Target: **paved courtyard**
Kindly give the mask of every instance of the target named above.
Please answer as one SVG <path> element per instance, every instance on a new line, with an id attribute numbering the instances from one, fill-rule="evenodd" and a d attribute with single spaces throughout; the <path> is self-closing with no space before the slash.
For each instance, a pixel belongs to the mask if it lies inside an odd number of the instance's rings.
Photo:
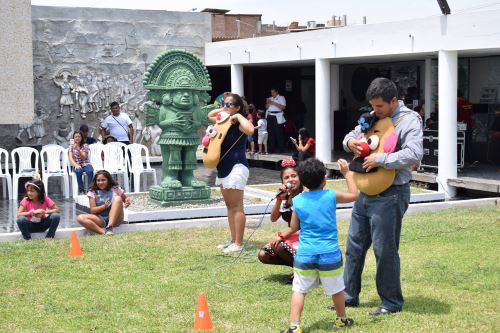
<path id="1" fill-rule="evenodd" d="M 50 197 L 55 200 L 61 211 L 61 220 L 59 228 L 65 228 L 78 226 L 75 216 L 84 212 L 78 209 L 72 199 L 64 199 L 62 195 L 58 194 L 51 194 L 49 193 Z M 19 231 L 15 222 L 16 211 L 20 200 L 15 201 L 0 199 L 0 233 L 7 233 Z M 256 167 L 251 167 L 250 172 L 249 185 L 257 184 L 274 183 L 279 181 L 279 171 L 266 168 Z M 205 181 L 211 186 L 215 185 L 216 170 L 207 169 L 200 162 L 195 174 L 198 178 Z M 161 165 L 153 165 L 156 171 L 158 181 L 160 181 L 162 174 Z M 49 183 L 49 190 L 58 189 L 58 184 L 54 183 Z M 147 180 L 150 181 L 150 175 Z"/>

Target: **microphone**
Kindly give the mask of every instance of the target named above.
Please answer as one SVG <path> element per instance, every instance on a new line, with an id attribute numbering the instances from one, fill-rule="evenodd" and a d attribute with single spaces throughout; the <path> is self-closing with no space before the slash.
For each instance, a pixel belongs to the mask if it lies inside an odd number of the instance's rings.
<path id="1" fill-rule="evenodd" d="M 286 188 L 285 190 L 280 190 L 277 194 L 276 196 L 280 196 L 287 193 L 288 190 L 292 188 L 292 184 L 289 182 L 288 182 L 285 184 Z"/>

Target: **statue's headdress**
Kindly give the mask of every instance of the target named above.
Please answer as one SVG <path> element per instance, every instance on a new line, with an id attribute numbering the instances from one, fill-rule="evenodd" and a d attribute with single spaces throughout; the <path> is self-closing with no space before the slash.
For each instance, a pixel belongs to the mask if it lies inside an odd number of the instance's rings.
<path id="1" fill-rule="evenodd" d="M 144 75 L 143 86 L 150 91 L 151 98 L 161 100 L 161 95 L 168 91 L 172 90 L 185 89 L 197 91 L 208 91 L 212 89 L 210 77 L 206 67 L 197 56 L 189 52 L 182 50 L 169 50 L 159 55 L 148 68 L 147 72 Z"/>

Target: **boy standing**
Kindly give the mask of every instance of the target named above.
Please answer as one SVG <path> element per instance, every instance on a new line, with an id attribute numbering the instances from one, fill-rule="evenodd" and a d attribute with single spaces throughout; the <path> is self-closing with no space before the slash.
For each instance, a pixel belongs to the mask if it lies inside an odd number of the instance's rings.
<path id="1" fill-rule="evenodd" d="M 267 121 L 264 117 L 264 111 L 260 109 L 257 113 L 257 120 L 258 118 L 256 129 L 258 129 L 258 143 L 259 153 L 262 154 L 268 154 L 267 144 L 268 136 L 267 125 Z"/>
<path id="2" fill-rule="evenodd" d="M 294 211 L 292 215 L 290 226 L 285 232 L 279 232 L 272 242 L 278 242 L 286 238 L 300 228 L 299 249 L 294 258 L 294 274 L 290 316 L 290 327 L 284 333 L 301 333 L 300 322 L 306 293 L 321 282 L 326 295 L 331 295 L 336 311 L 335 327 L 340 328 L 353 325 L 354 321 L 346 317 L 344 296 L 343 265 L 342 255 L 338 243 L 336 220 L 336 203 L 345 203 L 355 201 L 359 195 L 353 179 L 352 172 L 348 171 L 348 163 L 342 159 L 338 160 L 340 171 L 346 179 L 349 193 L 323 189 L 326 183 L 326 169 L 323 163 L 315 158 L 310 158 L 300 164 L 297 170 L 301 183 L 310 190 L 297 195 L 293 200 Z"/>

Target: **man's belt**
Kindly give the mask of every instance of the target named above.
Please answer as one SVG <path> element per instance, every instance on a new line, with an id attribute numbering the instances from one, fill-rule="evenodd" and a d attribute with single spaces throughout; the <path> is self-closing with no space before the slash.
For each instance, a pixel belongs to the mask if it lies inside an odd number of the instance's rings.
<path id="1" fill-rule="evenodd" d="M 284 112 L 282 111 L 268 111 L 268 113 L 272 114 L 276 114 Z"/>

